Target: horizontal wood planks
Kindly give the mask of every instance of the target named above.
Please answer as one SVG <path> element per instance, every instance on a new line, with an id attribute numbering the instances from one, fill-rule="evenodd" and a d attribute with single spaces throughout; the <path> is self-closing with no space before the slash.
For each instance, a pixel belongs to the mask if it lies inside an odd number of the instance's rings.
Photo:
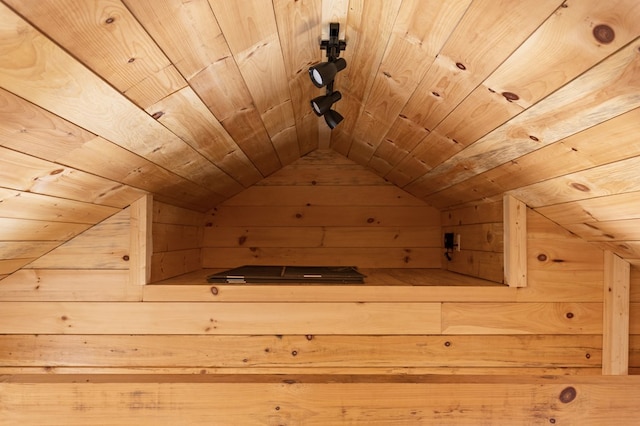
<path id="1" fill-rule="evenodd" d="M 151 215 L 152 219 L 151 231 L 153 236 L 149 282 L 154 282 L 193 271 L 201 268 L 201 248 L 203 232 L 204 214 L 162 203 L 157 201 L 153 203 Z"/>
<path id="2" fill-rule="evenodd" d="M 180 336 L 160 335 L 0 335 L 0 373 L 3 367 L 82 368 L 87 372 L 99 368 L 137 368 L 151 370 L 173 369 L 177 372 L 188 368 L 219 369 L 266 369 L 286 371 L 291 368 L 306 369 L 308 373 L 321 374 L 325 371 L 342 371 L 346 373 L 349 369 L 374 368 L 390 373 L 395 369 L 424 368 L 521 367 L 538 368 L 567 367 L 582 368 L 599 367 L 601 363 L 601 339 L 599 335 L 485 336 L 481 335 L 435 336 L 386 335 L 382 336 L 308 335 L 229 335 L 207 336 L 184 335 Z"/>
<path id="3" fill-rule="evenodd" d="M 302 304 L 280 303 L 226 303 L 221 304 L 199 303 L 160 303 L 54 302 L 18 302 L 0 303 L 0 334 L 225 334 L 362 334 L 369 335 L 392 334 L 421 334 L 440 333 L 440 304 L 420 303 L 306 303 Z"/>
<path id="4" fill-rule="evenodd" d="M 448 270 L 504 284 L 504 224 L 502 215 L 503 201 L 498 201 L 493 203 L 478 204 L 458 209 L 446 210 L 441 213 L 443 239 L 445 233 L 453 233 L 455 245 L 459 236 L 460 244 L 447 254 L 450 256 L 443 259 L 443 267 Z"/>
<path id="5" fill-rule="evenodd" d="M 199 424 L 226 423 L 230 424 L 275 423 L 279 424 L 298 423 L 313 425 L 366 423 L 373 418 L 380 424 L 417 423 L 435 422 L 442 425 L 495 423 L 500 422 L 516 425 L 531 424 L 532 419 L 545 423 L 577 423 L 590 426 L 606 423 L 632 424 L 638 417 L 637 392 L 640 378 L 632 377 L 611 378 L 589 377 L 527 377 L 514 381 L 513 377 L 499 376 L 495 378 L 464 376 L 457 379 L 444 376 L 441 380 L 423 379 L 381 384 L 379 375 L 355 381 L 349 378 L 331 383 L 322 383 L 322 379 L 287 376 L 238 382 L 234 375 L 218 381 L 204 380 L 196 375 L 188 379 L 179 377 L 168 383 L 160 383 L 155 376 L 124 379 L 104 382 L 95 376 L 78 376 L 74 380 L 37 382 L 23 376 L 9 376 L 0 386 L 4 396 L 0 408 L 6 417 L 19 424 L 52 424 L 53 418 L 64 418 L 67 425 L 98 424 L 129 424 L 143 421 L 149 424 L 189 422 Z"/>
<path id="6" fill-rule="evenodd" d="M 202 254 L 204 268 L 228 268 L 246 264 L 335 265 L 351 265 L 366 268 L 436 268 L 440 266 L 439 212 L 358 165 L 332 151 L 315 151 L 220 205 L 207 214 Z"/>

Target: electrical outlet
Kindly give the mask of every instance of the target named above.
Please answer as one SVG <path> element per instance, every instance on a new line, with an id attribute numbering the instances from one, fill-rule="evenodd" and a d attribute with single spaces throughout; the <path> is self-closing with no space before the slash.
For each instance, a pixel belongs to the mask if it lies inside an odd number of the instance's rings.
<path id="1" fill-rule="evenodd" d="M 448 250 L 453 250 L 454 248 L 454 233 L 445 233 L 444 236 L 444 248 Z"/>
<path id="2" fill-rule="evenodd" d="M 461 249 L 461 235 L 459 234 L 455 234 L 455 240 L 454 247 L 455 251 L 460 251 Z"/>

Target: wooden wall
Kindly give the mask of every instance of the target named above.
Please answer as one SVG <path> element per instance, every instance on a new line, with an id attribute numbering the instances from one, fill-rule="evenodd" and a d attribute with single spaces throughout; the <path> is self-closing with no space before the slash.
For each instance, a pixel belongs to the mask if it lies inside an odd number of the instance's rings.
<path id="1" fill-rule="evenodd" d="M 639 383 L 631 378 L 599 378 L 602 359 L 602 252 L 558 227 L 535 212 L 529 211 L 529 286 L 525 288 L 491 287 L 355 286 L 284 286 L 279 288 L 241 285 L 199 285 L 199 293 L 184 285 L 145 285 L 142 302 L 116 301 L 106 295 L 103 301 L 76 302 L 72 291 L 55 302 L 16 295 L 0 302 L 0 399 L 0 412 L 18 424 L 51 424 L 59 416 L 68 416 L 67 424 L 122 424 L 135 420 L 150 423 L 189 419 L 195 423 L 320 424 L 360 423 L 373 416 L 383 424 L 479 422 L 508 418 L 511 424 L 530 424 L 532 419 L 598 424 L 606 416 L 624 421 L 637 414 L 633 395 Z M 616 409 L 592 403 L 616 397 Z M 172 297 L 183 288 L 189 297 Z"/>
<path id="2" fill-rule="evenodd" d="M 513 424 L 530 424 L 532 418 L 546 424 L 561 421 L 600 425 L 605 417 L 626 422 L 638 415 L 636 404 L 639 381 L 635 377 L 601 378 L 603 337 L 603 252 L 529 209 L 528 214 L 528 286 L 524 288 L 447 286 L 369 285 L 364 286 L 197 285 L 161 283 L 138 287 L 141 301 L 111 291 L 97 271 L 81 280 L 92 290 L 84 293 L 58 279 L 43 298 L 34 279 L 17 280 L 23 291 L 3 291 L 0 312 L 0 411 L 11 424 L 49 424 L 64 416 L 66 424 L 111 424 L 176 422 L 250 424 L 352 424 L 377 419 L 383 424 L 460 423 L 480 424 L 502 419 Z M 351 162 L 331 170 L 320 155 L 285 168 L 255 190 L 289 193 L 288 224 L 323 217 L 311 207 L 332 197 L 322 190 L 321 178 L 332 188 L 375 186 L 379 198 L 387 186 L 362 184 L 367 175 L 350 175 Z M 271 197 L 257 196 L 250 190 L 209 216 L 204 241 L 226 233 L 229 242 L 252 244 L 270 253 L 268 228 L 281 234 L 298 227 L 270 221 L 282 216 L 263 213 L 278 206 Z M 154 202 L 154 271 L 158 260 L 194 250 L 174 236 L 189 237 L 200 215 Z M 109 241 L 132 241 L 126 227 L 119 227 L 118 236 L 106 232 L 90 246 L 99 248 Z M 217 219 L 234 220 L 249 210 L 258 223 L 250 228 L 223 225 Z M 343 226 L 348 229 L 381 230 L 389 215 L 376 211 L 379 223 Z M 294 246 L 286 262 L 306 259 L 305 247 Z M 243 247 L 228 247 L 240 260 L 229 257 L 229 266 L 245 262 Z M 352 191 L 349 204 L 368 214 L 368 198 L 360 202 Z M 640 318 L 632 313 L 631 333 L 640 335 Z M 95 257 L 107 263 L 114 255 L 98 249 Z M 347 247 L 342 256 L 355 255 L 357 247 Z M 312 178 L 316 185 L 290 185 Z M 301 241 L 303 233 L 282 241 Z M 313 224 L 325 232 L 334 226 Z M 440 245 L 441 233 L 439 227 L 434 237 Z M 639 278 L 633 270 L 634 289 Z M 638 306 L 635 289 L 632 307 Z M 402 235 L 402 225 L 392 225 Z"/>
<path id="3" fill-rule="evenodd" d="M 630 317 L 630 333 L 629 344 L 630 348 L 629 357 L 629 373 L 638 375 L 640 372 L 640 268 L 633 265 L 630 269 L 630 300 L 631 304 Z"/>
<path id="4" fill-rule="evenodd" d="M 503 201 L 489 203 L 472 205 L 462 208 L 452 209 L 443 211 L 441 215 L 443 234 L 450 232 L 460 236 L 460 247 L 455 247 L 453 252 L 449 253 L 451 260 L 443 260 L 443 269 L 501 283 L 504 281 L 504 260 Z"/>
<path id="5" fill-rule="evenodd" d="M 129 283 L 130 237 L 130 208 L 126 208 L 80 234 L 69 241 L 57 247 L 0 281 L 0 301 L 87 301 L 96 300 L 109 301 L 140 300 L 130 289 Z M 31 245 L 36 246 L 43 243 L 39 241 L 31 241 Z"/>
<path id="6" fill-rule="evenodd" d="M 150 283 L 201 269 L 201 251 L 203 231 L 204 214 L 155 201 L 153 204 L 152 221 L 153 248 L 151 260 L 151 272 Z"/>
<path id="7" fill-rule="evenodd" d="M 438 211 L 334 151 L 319 151 L 313 152 L 218 206 L 207 216 L 203 247 L 203 267 L 208 268 L 228 268 L 245 264 L 353 266 L 364 268 L 440 268 L 443 255 L 440 231 L 440 215 Z"/>

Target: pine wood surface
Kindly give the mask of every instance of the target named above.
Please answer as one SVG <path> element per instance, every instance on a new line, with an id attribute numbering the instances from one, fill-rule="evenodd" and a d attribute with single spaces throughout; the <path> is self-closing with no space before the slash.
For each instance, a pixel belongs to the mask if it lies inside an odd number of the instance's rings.
<path id="1" fill-rule="evenodd" d="M 114 215 L 97 225 L 92 227 L 76 237 L 42 256 L 28 266 L 28 268 L 43 269 L 128 269 L 128 264 L 124 257 L 129 255 L 130 250 L 129 243 L 130 212 L 127 208 Z"/>
<path id="2" fill-rule="evenodd" d="M 159 302 L 137 303 L 85 302 L 0 302 L 0 334 L 165 334 L 362 334 L 369 335 L 392 334 L 427 334 L 440 332 L 440 305 L 436 303 L 324 303 L 225 303 L 221 304 L 199 303 L 165 303 Z"/>
<path id="3" fill-rule="evenodd" d="M 629 367 L 629 329 L 630 293 L 630 264 L 611 252 L 604 252 L 604 274 L 605 278 L 603 295 L 603 375 L 627 375 Z"/>
<path id="4" fill-rule="evenodd" d="M 367 368 L 412 369 L 432 367 L 451 368 L 496 368 L 523 367 L 530 368 L 579 368 L 600 367 L 602 346 L 600 335 L 561 336 L 557 335 L 519 336 L 391 336 L 271 335 L 170 336 L 164 335 L 149 336 L 131 335 L 6 335 L 0 337 L 0 363 L 3 367 L 78 368 L 109 368 L 175 369 L 194 368 L 213 369 L 250 368 L 254 375 L 260 368 L 285 371 L 291 368 L 308 369 L 307 374 L 322 374 L 323 368 L 328 371 L 352 368 L 356 371 Z"/>
<path id="5" fill-rule="evenodd" d="M 165 0 L 155 2 L 120 0 L 46 2 L 5 0 L 2 7 L 2 66 L 0 78 L 2 147 L 22 155 L 15 167 L 1 176 L 3 189 L 28 190 L 8 183 L 24 177 L 33 191 L 67 201 L 124 207 L 148 190 L 160 201 L 203 212 L 320 147 L 330 147 L 419 197 L 438 208 L 450 208 L 499 198 L 508 191 L 536 208 L 638 191 L 634 183 L 638 145 L 633 137 L 638 127 L 637 64 L 638 4 L 631 0 L 618 0 L 610 5 L 588 0 L 575 5 L 555 0 L 517 5 L 486 1 L 440 3 L 435 6 L 407 0 L 368 4 L 358 0 L 334 2 L 309 1 L 299 2 L 253 0 L 242 8 L 220 2 Z M 332 132 L 311 111 L 307 101 L 321 92 L 308 83 L 306 69 L 326 56 L 317 46 L 332 19 L 342 24 L 341 33 L 350 46 L 342 54 L 350 66 L 338 75 L 337 86 L 344 98 L 334 106 L 347 118 Z M 38 179 L 38 191 L 24 165 L 32 165 L 30 160 L 48 161 L 52 171 L 64 168 L 65 186 L 58 180 Z M 638 264 L 636 240 L 627 240 L 614 252 Z M 330 184 L 332 173 L 314 182 Z M 618 224 L 629 230 L 634 223 Z"/>
<path id="6" fill-rule="evenodd" d="M 258 380 L 235 384 L 233 376 L 222 382 L 178 381 L 162 384 L 142 379 L 94 384 L 92 376 L 85 376 L 81 383 L 59 382 L 40 383 L 24 381 L 18 376 L 12 380 L 0 383 L 4 395 L 1 409 L 11 421 L 20 424 L 55 424 L 60 416 L 69 424 L 122 424 L 143 422 L 149 424 L 173 424 L 185 421 L 196 424 L 209 424 L 218 422 L 244 424 L 261 423 L 350 424 L 375 420 L 379 424 L 417 423 L 458 424 L 462 422 L 473 424 L 504 421 L 510 424 L 530 424 L 533 419 L 541 422 L 576 422 L 586 425 L 596 425 L 608 422 L 632 424 L 637 417 L 637 397 L 638 377 L 628 377 L 604 380 L 596 377 L 548 378 L 526 377 L 515 383 L 510 376 L 487 380 L 481 376 L 467 376 L 460 381 L 442 382 L 378 383 L 376 377 L 353 383 L 323 383 L 301 380 L 295 377 L 262 382 Z M 611 399 L 617 401 L 613 408 L 610 403 Z"/>

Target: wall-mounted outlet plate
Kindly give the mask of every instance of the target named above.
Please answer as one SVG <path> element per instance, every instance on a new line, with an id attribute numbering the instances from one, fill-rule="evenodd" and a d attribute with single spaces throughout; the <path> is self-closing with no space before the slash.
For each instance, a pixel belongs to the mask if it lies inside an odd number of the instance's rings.
<path id="1" fill-rule="evenodd" d="M 453 250 L 454 248 L 454 233 L 445 233 L 444 236 L 444 248 L 448 250 Z"/>

